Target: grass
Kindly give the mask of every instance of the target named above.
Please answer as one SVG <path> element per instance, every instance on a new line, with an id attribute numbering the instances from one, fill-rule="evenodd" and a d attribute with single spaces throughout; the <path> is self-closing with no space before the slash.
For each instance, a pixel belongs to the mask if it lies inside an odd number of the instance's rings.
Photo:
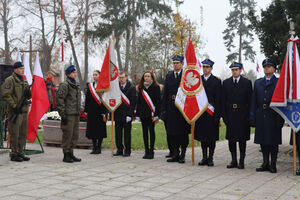
<path id="1" fill-rule="evenodd" d="M 144 149 L 144 147 L 142 131 L 141 123 L 133 123 L 132 126 L 132 148 L 133 150 Z M 166 133 L 165 130 L 164 123 L 160 121 L 160 122 L 155 125 L 155 131 L 156 135 L 155 142 L 155 149 L 167 149 Z M 105 148 L 110 148 L 111 146 L 111 125 L 107 125 L 107 138 L 104 139 L 102 147 Z M 225 140 L 226 127 L 224 123 L 222 121 L 221 123 L 220 130 L 219 141 Z M 43 133 L 44 132 L 40 131 L 38 133 L 41 143 L 43 143 Z M 196 139 L 195 142 L 195 146 L 200 146 L 200 141 L 199 143 Z M 191 134 L 189 134 L 189 138 L 190 142 L 189 143 L 189 147 L 191 147 Z M 254 133 L 255 128 L 251 128 L 251 133 Z M 35 143 L 38 143 L 38 140 L 36 140 Z M 116 148 L 115 145 L 114 143 L 114 148 Z M 115 137 L 114 140 L 115 142 Z"/>

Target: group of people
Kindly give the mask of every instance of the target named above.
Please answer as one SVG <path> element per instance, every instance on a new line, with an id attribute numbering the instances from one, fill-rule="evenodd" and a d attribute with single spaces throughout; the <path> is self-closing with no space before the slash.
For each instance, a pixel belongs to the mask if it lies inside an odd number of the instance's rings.
<path id="1" fill-rule="evenodd" d="M 274 75 L 277 64 L 272 60 L 267 58 L 262 63 L 264 70 L 265 77 L 256 80 L 253 89 L 251 81 L 241 75 L 243 65 L 235 61 L 229 66 L 233 75 L 222 82 L 219 78 L 212 74 L 214 62 L 208 58 L 202 61 L 203 74 L 201 78 L 208 100 L 208 108 L 195 123 L 195 139 L 201 142 L 202 154 L 202 160 L 197 164 L 201 165 L 214 166 L 214 152 L 219 135 L 220 119 L 226 124 L 226 137 L 232 159 L 226 168 L 233 168 L 244 169 L 245 163 L 247 141 L 250 140 L 250 126 L 255 127 L 254 143 L 260 144 L 264 162 L 255 171 L 269 171 L 273 174 L 277 172 L 276 166 L 278 150 L 278 145 L 282 143 L 281 136 L 281 131 L 284 121 L 279 114 L 269 107 L 278 78 Z M 177 55 L 173 57 L 173 70 L 166 75 L 162 91 L 152 71 L 145 71 L 136 87 L 129 80 L 126 72 L 119 72 L 119 84 L 122 95 L 122 103 L 115 112 L 115 132 L 117 149 L 114 155 L 127 157 L 131 155 L 131 133 L 132 121 L 136 120 L 141 122 L 145 149 L 144 159 L 153 159 L 155 143 L 155 124 L 160 119 L 164 121 L 169 151 L 167 162 L 173 162 L 184 163 L 186 151 L 188 145 L 191 128 L 175 105 L 175 100 L 183 72 L 183 57 Z M 61 128 L 63 132 L 62 145 L 64 156 L 63 161 L 69 163 L 82 161 L 73 154 L 78 138 L 78 126 L 81 109 L 81 96 L 80 87 L 76 79 L 76 67 L 72 65 L 65 68 L 66 79 L 59 87 L 55 94 L 55 106 L 61 117 Z M 2 87 L 2 97 L 8 104 L 10 115 L 18 112 L 18 117 L 15 123 L 9 122 L 9 131 L 11 135 L 11 160 L 20 162 L 30 160 L 22 154 L 26 137 L 28 104 L 24 105 L 21 111 L 16 110 L 16 106 L 22 97 L 28 85 L 27 81 L 23 79 L 24 69 L 23 63 L 18 62 L 14 63 L 14 73 L 6 79 Z M 93 82 L 87 84 L 85 95 L 85 103 L 84 110 L 87 114 L 87 127 L 86 136 L 93 141 L 93 148 L 91 154 L 100 154 L 103 138 L 107 138 L 106 125 L 108 112 L 96 91 L 100 71 L 94 70 L 93 75 Z M 300 155 L 300 137 L 297 133 L 297 150 Z M 237 143 L 239 148 L 239 160 L 237 153 Z M 32 95 L 28 94 L 25 98 L 30 99 Z M 300 176 L 300 169 L 296 171 Z"/>

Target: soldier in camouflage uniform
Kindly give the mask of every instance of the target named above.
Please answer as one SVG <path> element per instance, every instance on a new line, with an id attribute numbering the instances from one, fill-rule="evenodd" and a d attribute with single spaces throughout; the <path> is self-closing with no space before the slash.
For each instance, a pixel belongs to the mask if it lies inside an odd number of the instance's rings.
<path id="1" fill-rule="evenodd" d="M 64 155 L 63 162 L 73 163 L 74 162 L 79 162 L 82 160 L 74 156 L 73 150 L 77 143 L 79 131 L 79 126 L 81 98 L 80 86 L 76 81 L 75 79 L 77 76 L 76 70 L 74 64 L 65 69 L 65 73 L 67 78 L 64 82 L 60 84 L 56 96 L 56 107 L 61 117 L 61 128 L 63 132 L 62 141 L 62 146 Z"/>
<path id="2" fill-rule="evenodd" d="M 28 161 L 31 159 L 28 157 L 26 157 L 22 154 L 26 139 L 27 133 L 28 117 L 29 101 L 28 101 L 31 97 L 31 93 L 29 88 L 28 90 L 28 82 L 24 78 L 24 67 L 21 62 L 17 62 L 13 65 L 14 71 L 11 76 L 5 79 L 1 89 L 2 93 L 2 97 L 4 101 L 8 103 L 8 118 L 11 119 L 12 115 L 17 114 L 16 122 L 9 120 L 8 125 L 8 130 L 10 134 L 10 141 L 11 151 L 10 155 L 11 157 L 11 161 L 21 162 L 24 161 Z M 21 109 L 17 109 L 17 106 L 26 92 L 25 99 L 25 103 Z"/>

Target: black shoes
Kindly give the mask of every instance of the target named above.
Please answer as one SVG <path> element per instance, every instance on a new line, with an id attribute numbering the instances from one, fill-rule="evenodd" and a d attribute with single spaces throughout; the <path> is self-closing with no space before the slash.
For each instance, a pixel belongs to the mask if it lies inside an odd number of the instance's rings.
<path id="1" fill-rule="evenodd" d="M 259 172 L 270 171 L 270 167 L 269 164 L 263 163 L 260 167 L 256 168 L 256 171 Z"/>
<path id="2" fill-rule="evenodd" d="M 210 156 L 207 160 L 207 166 L 214 166 L 213 158 L 211 157 L 210 159 Z"/>
<path id="3" fill-rule="evenodd" d="M 115 156 L 122 156 L 123 155 L 123 151 L 119 151 L 119 149 L 117 152 L 112 155 Z"/>
<path id="4" fill-rule="evenodd" d="M 203 158 L 198 164 L 200 166 L 202 166 L 207 165 L 208 161 L 207 163 L 207 159 Z"/>
<path id="5" fill-rule="evenodd" d="M 179 160 L 179 153 L 175 153 L 177 154 L 174 154 L 171 158 L 167 159 L 167 162 L 178 162 Z"/>
<path id="6" fill-rule="evenodd" d="M 237 167 L 239 169 L 244 169 L 244 160 L 242 159 L 240 159 L 240 161 Z"/>
<path id="7" fill-rule="evenodd" d="M 76 157 L 75 157 L 73 153 L 70 153 L 71 160 L 72 158 L 74 162 L 81 162 L 81 159 Z"/>
<path id="8" fill-rule="evenodd" d="M 123 154 L 123 157 L 129 157 L 130 155 L 130 153 L 126 152 Z"/>
<path id="9" fill-rule="evenodd" d="M 169 152 L 169 154 L 164 157 L 166 158 L 171 158 L 173 155 L 173 153 Z"/>
<path id="10" fill-rule="evenodd" d="M 19 154 L 18 156 L 24 160 L 22 161 L 29 161 L 30 159 L 30 158 L 23 155 L 24 154 Z"/>
<path id="11" fill-rule="evenodd" d="M 12 155 L 11 157 L 11 161 L 17 162 L 21 162 L 24 160 L 22 158 L 17 155 Z"/>
<path id="12" fill-rule="evenodd" d="M 185 159 L 186 149 L 182 149 L 181 153 L 178 160 L 178 163 L 182 163 L 181 164 L 185 163 Z"/>
<path id="13" fill-rule="evenodd" d="M 154 157 L 154 151 L 152 150 L 145 150 L 145 155 L 144 153 L 143 159 L 153 159 Z"/>
<path id="14" fill-rule="evenodd" d="M 237 162 L 238 161 L 235 160 L 231 161 L 231 162 L 228 166 L 227 164 L 227 168 L 230 168 L 228 169 L 233 168 L 237 168 L 238 166 Z"/>

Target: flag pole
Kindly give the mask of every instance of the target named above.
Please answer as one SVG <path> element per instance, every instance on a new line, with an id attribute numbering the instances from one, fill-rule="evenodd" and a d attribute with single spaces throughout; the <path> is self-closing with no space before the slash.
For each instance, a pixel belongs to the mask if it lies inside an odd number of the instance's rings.
<path id="1" fill-rule="evenodd" d="M 114 142 L 114 112 L 111 112 L 112 116 L 111 121 L 111 148 L 112 156 L 113 156 Z"/>
<path id="2" fill-rule="evenodd" d="M 194 136 L 195 126 L 195 122 L 192 122 L 191 126 L 192 124 L 191 130 L 192 128 L 192 165 L 196 164 L 195 163 L 194 158 Z"/>
<path id="3" fill-rule="evenodd" d="M 296 133 L 294 129 L 293 132 L 293 165 L 294 163 L 293 167 L 294 171 L 294 174 L 296 174 Z"/>

